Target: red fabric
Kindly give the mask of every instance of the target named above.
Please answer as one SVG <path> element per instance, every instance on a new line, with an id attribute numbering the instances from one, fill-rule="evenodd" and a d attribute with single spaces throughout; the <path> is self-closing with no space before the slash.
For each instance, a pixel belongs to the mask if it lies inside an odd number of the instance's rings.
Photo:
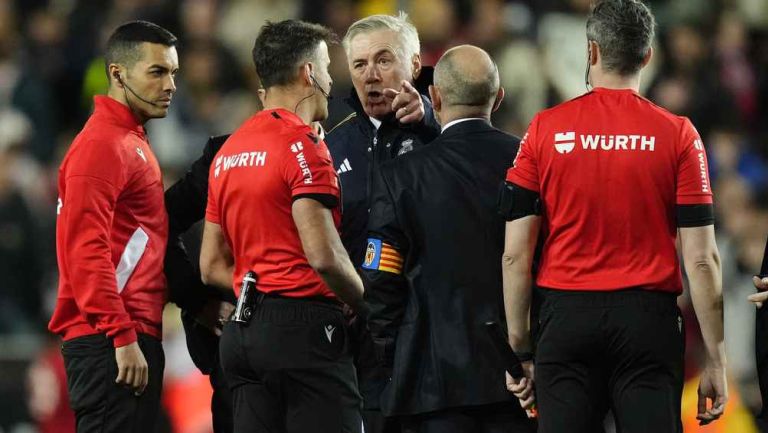
<path id="1" fill-rule="evenodd" d="M 163 258 L 167 240 L 168 224 L 163 199 L 163 187 L 160 169 L 141 127 L 127 107 L 108 97 L 96 95 L 94 112 L 69 149 L 60 167 L 58 184 L 59 198 L 57 225 L 57 255 L 60 277 L 57 304 L 48 328 L 67 340 L 81 336 L 102 333 L 114 338 L 115 348 L 137 341 L 136 333 L 141 332 L 160 338 L 162 311 L 166 300 Z M 148 241 L 122 291 L 118 291 L 116 270 L 131 238 L 139 228 L 147 235 Z"/>
<path id="2" fill-rule="evenodd" d="M 333 168 L 329 151 L 326 146 L 298 116 L 284 109 L 261 111 L 252 117 L 230 136 L 216 156 L 211 168 L 206 220 L 220 225 L 235 259 L 234 290 L 238 296 L 242 278 L 249 269 L 257 273 L 257 288 L 265 293 L 278 292 L 282 295 L 295 297 L 318 296 L 335 296 L 308 263 L 292 216 L 293 197 L 303 194 L 328 194 L 339 200 L 338 178 Z M 340 222 L 340 213 L 338 207 L 331 210 L 337 229 Z"/>
<path id="3" fill-rule="evenodd" d="M 712 204 L 706 155 L 698 133 L 688 119 L 673 115 L 631 91 L 597 88 L 592 92 L 538 114 L 533 120 L 524 138 L 513 167 L 508 171 L 507 180 L 525 188 L 539 192 L 544 204 L 543 230 L 546 237 L 537 284 L 544 287 L 569 290 L 613 290 L 640 286 L 655 290 L 681 293 L 682 285 L 676 248 L 676 204 Z"/>
<path id="4" fill-rule="evenodd" d="M 69 405 L 68 399 L 66 375 L 64 362 L 61 353 L 60 345 L 52 345 L 41 352 L 27 371 L 27 401 L 30 414 L 35 421 L 40 433 L 75 433 L 75 415 Z"/>

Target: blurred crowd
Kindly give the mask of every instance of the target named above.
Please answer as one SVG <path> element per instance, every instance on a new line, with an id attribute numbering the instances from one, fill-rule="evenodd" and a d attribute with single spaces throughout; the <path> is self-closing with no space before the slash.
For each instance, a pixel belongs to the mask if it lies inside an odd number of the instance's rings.
<path id="1" fill-rule="evenodd" d="M 591 0 L 168 0 L 0 0 L 0 295 L 0 401 L 0 431 L 64 431 L 45 427 L 53 419 L 68 421 L 66 410 L 58 414 L 63 372 L 58 370 L 58 342 L 45 331 L 56 293 L 55 221 L 57 168 L 64 153 L 89 114 L 93 95 L 105 93 L 107 83 L 101 53 L 106 37 L 119 24 L 132 19 L 146 19 L 166 27 L 179 37 L 180 74 L 169 118 L 148 123 L 149 136 L 169 186 L 199 156 L 208 136 L 230 132 L 260 107 L 256 95 L 258 83 L 251 60 L 251 47 L 264 20 L 295 18 L 326 24 L 342 36 L 353 21 L 368 14 L 407 11 L 420 33 L 423 63 L 432 65 L 447 48 L 464 42 L 488 49 L 497 62 L 507 97 L 492 121 L 497 127 L 521 136 L 535 112 L 584 93 L 586 60 L 585 19 Z M 650 0 L 658 25 L 654 60 L 643 76 L 643 95 L 674 113 L 690 117 L 706 143 L 716 199 L 718 244 L 723 258 L 727 350 L 732 387 L 745 409 L 754 413 L 761 409 L 754 363 L 754 309 L 745 298 L 754 291 L 750 276 L 758 272 L 768 231 L 768 66 L 768 0 Z M 183 432 L 208 432 L 206 383 L 187 358 L 177 313 L 169 307 L 166 323 L 168 429 Z M 339 45 L 332 49 L 333 100 L 326 130 L 349 113 L 344 100 L 352 89 L 344 53 Z M 684 295 L 680 302 L 688 313 L 688 376 L 695 377 L 699 349 L 697 325 Z M 202 406 L 203 418 L 188 408 Z"/>

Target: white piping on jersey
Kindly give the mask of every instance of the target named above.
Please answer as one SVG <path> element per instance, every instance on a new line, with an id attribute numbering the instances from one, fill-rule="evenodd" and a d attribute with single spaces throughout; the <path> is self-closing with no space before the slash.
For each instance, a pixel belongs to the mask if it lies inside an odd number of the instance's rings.
<path id="1" fill-rule="evenodd" d="M 122 292 L 144 253 L 149 239 L 147 233 L 139 226 L 128 241 L 116 269 L 117 290 L 119 294 Z"/>

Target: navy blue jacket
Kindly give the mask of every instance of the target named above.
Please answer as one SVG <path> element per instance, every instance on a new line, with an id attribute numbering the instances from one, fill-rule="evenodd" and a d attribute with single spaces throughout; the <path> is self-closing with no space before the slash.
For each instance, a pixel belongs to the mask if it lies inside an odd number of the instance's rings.
<path id="1" fill-rule="evenodd" d="M 393 115 L 384 120 L 377 131 L 364 110 L 353 87 L 350 97 L 344 101 L 354 110 L 327 134 L 325 141 L 331 153 L 335 169 L 338 173 L 342 191 L 342 210 L 341 239 L 355 266 L 361 266 L 365 250 L 371 181 L 380 164 L 429 143 L 439 135 L 440 127 L 435 118 L 430 100 L 422 94 L 425 110 L 425 117 L 417 125 L 401 125 Z"/>

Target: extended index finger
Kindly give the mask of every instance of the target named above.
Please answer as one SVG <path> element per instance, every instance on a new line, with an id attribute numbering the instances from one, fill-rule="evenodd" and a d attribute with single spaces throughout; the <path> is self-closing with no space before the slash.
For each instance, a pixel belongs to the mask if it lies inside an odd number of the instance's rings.
<path id="1" fill-rule="evenodd" d="M 401 91 L 409 93 L 418 93 L 414 86 L 408 81 L 404 79 L 401 83 Z"/>
<path id="2" fill-rule="evenodd" d="M 392 100 L 397 97 L 400 93 L 400 91 L 390 88 L 385 88 L 384 87 L 383 92 L 384 97 L 388 99 L 388 100 Z"/>

